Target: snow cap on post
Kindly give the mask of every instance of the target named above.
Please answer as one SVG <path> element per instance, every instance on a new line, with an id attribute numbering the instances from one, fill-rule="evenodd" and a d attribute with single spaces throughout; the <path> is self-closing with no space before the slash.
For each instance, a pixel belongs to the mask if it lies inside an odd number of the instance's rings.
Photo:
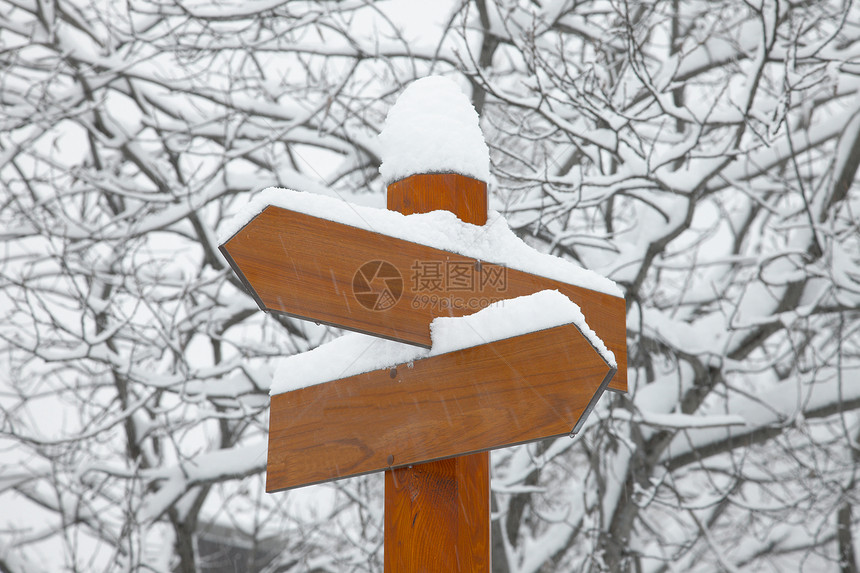
<path id="1" fill-rule="evenodd" d="M 416 174 L 443 173 L 456 173 L 486 182 L 489 178 L 489 152 L 479 125 L 478 115 L 469 100 L 453 80 L 439 76 L 429 76 L 415 81 L 406 88 L 389 111 L 380 139 L 382 160 L 379 170 L 386 185 Z"/>

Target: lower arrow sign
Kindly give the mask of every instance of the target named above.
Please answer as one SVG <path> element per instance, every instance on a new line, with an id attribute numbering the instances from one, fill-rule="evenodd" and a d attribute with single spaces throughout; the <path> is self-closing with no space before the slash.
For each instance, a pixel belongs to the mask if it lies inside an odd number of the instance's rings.
<path id="1" fill-rule="evenodd" d="M 272 396 L 266 488 L 270 492 L 437 459 L 497 448 L 575 432 L 616 372 L 572 323 L 551 328 L 430 357 L 392 368 L 365 373 Z"/>

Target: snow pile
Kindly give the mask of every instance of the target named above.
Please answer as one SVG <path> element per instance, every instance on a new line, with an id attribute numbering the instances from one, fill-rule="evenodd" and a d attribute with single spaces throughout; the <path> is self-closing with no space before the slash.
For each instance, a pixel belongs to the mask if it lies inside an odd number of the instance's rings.
<path id="1" fill-rule="evenodd" d="M 415 174 L 434 173 L 459 173 L 485 182 L 489 180 L 489 152 L 479 125 L 478 115 L 466 96 L 452 80 L 438 76 L 430 76 L 415 81 L 407 87 L 389 111 L 380 139 L 382 163 L 380 167 L 380 173 L 386 185 Z"/>
<path id="2" fill-rule="evenodd" d="M 282 358 L 275 371 L 269 395 L 281 394 L 301 388 L 414 361 L 429 356 L 430 350 L 420 347 L 357 333 L 347 333 L 340 337 L 306 352 Z"/>
<path id="3" fill-rule="evenodd" d="M 390 368 L 425 358 L 572 323 L 576 326 L 610 366 L 616 367 L 615 357 L 587 324 L 578 306 L 557 290 L 546 290 L 534 294 L 497 302 L 473 314 L 458 318 L 442 317 L 434 319 L 430 326 L 432 347 L 428 349 L 356 333 L 349 333 L 307 352 L 283 358 L 275 372 L 270 391 L 271 396 L 309 386 L 377 370 Z"/>
<path id="4" fill-rule="evenodd" d="M 499 212 L 491 211 L 486 225 L 478 226 L 462 222 L 452 212 L 436 211 L 424 214 L 405 215 L 392 211 L 356 205 L 325 196 L 270 187 L 256 195 L 251 202 L 220 228 L 219 243 L 223 244 L 269 205 L 279 207 L 458 254 L 478 260 L 497 264 L 619 297 L 623 296 L 622 291 L 613 281 L 564 259 L 540 252 L 527 245 L 512 232 Z"/>
<path id="5" fill-rule="evenodd" d="M 534 294 L 496 302 L 473 314 L 461 317 L 439 317 L 433 320 L 430 327 L 432 344 L 431 355 L 441 354 L 475 346 L 489 342 L 513 337 L 570 323 L 574 324 L 609 365 L 616 368 L 616 361 L 614 355 L 592 329 L 588 326 L 579 306 L 557 290 L 545 290 Z"/>

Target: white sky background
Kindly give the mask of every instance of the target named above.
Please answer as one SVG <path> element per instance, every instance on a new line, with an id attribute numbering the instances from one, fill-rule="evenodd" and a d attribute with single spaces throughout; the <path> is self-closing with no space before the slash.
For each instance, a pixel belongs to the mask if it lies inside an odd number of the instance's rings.
<path id="1" fill-rule="evenodd" d="M 662 266 L 662 278 L 675 276 L 657 285 L 670 297 L 674 297 L 673 279 L 680 283 L 687 268 L 697 265 L 695 274 L 689 277 L 686 290 L 660 308 L 653 305 L 633 314 L 629 327 L 637 333 L 644 333 L 676 350 L 697 354 L 713 350 L 718 344 L 729 345 L 733 340 L 726 334 L 731 320 L 742 319 L 746 321 L 771 320 L 768 308 L 778 294 L 779 284 L 794 273 L 802 272 L 792 259 L 779 257 L 779 253 L 796 245 L 778 243 L 788 232 L 763 241 L 762 249 L 751 248 L 744 252 L 748 271 L 756 271 L 758 257 L 773 257 L 776 262 L 762 266 L 764 278 L 778 286 L 756 289 L 754 272 L 749 272 L 749 284 L 737 283 L 735 290 L 748 289 L 747 295 L 739 298 L 741 309 L 728 308 L 722 312 L 703 307 L 703 315 L 691 316 L 685 314 L 687 305 L 696 306 L 695 296 L 708 295 L 720 288 L 728 269 L 739 262 L 729 256 L 730 244 L 746 203 L 746 196 L 739 193 L 725 200 L 726 195 L 700 203 L 696 208 L 691 227 L 673 241 L 658 264 Z M 593 253 L 580 249 L 594 259 L 586 262 L 586 266 L 608 265 L 601 273 L 616 272 L 615 278 L 633 279 L 646 243 L 665 231 L 666 219 L 654 208 L 635 204 L 625 199 L 619 200 L 620 208 L 628 208 L 640 224 L 647 219 L 651 223 L 628 229 L 616 227 L 620 240 L 616 242 L 624 251 L 618 256 L 607 256 L 603 248 L 594 248 Z M 406 0 L 392 0 L 375 5 L 404 30 L 405 37 L 421 42 L 438 42 L 439 24 L 447 19 L 454 2 L 422 2 Z M 672 407 L 682 381 L 680 375 L 677 380 L 659 380 L 638 394 L 638 404 L 651 419 L 669 427 L 673 425 L 697 428 L 691 435 L 709 434 L 718 437 L 726 430 L 709 428 L 708 424 L 720 424 L 719 409 L 726 405 L 716 400 L 712 406 L 714 418 L 692 420 L 664 410 Z M 828 272 L 837 275 L 846 287 L 839 295 L 846 306 L 856 304 L 857 295 L 851 291 L 853 279 L 848 273 L 857 266 L 851 261 L 856 257 L 858 239 L 855 235 L 834 246 L 831 261 L 820 266 L 819 271 L 826 280 Z M 51 395 L 32 403 L 33 426 L 49 436 L 71 431 L 78 420 L 67 416 L 66 404 Z M 40 142 L 40 151 L 61 162 L 72 164 L 79 162 L 84 147 L 82 129 L 69 123 L 69 129 L 61 129 L 56 140 Z M 169 236 L 155 237 L 148 235 L 148 248 L 171 255 L 168 267 L 172 277 L 190 281 L 191 277 L 182 275 L 182 268 L 195 269 L 199 258 L 196 246 L 177 254 Z M 304 161 L 322 181 L 330 181 L 342 158 L 334 153 L 319 151 L 301 146 L 296 154 L 300 163 Z M 769 374 L 756 377 L 745 374 L 733 382 L 748 392 L 760 391 L 770 386 L 773 393 L 783 392 L 782 383 Z M 380 207 L 384 206 L 384 197 L 378 193 L 331 192 L 323 184 L 311 189 L 342 199 Z M 800 230 L 795 234 L 804 240 L 805 228 L 790 217 L 791 211 L 804 208 L 802 198 L 797 194 L 783 201 L 783 212 L 775 212 L 775 216 L 785 217 L 786 225 L 795 225 Z M 18 516 L 30 504 L 19 504 L 17 499 L 6 504 L 0 514 L 0 529 L 4 519 L 16 527 L 30 527 Z M 353 25 L 379 29 L 382 36 L 389 33 L 387 26 L 369 8 L 358 15 Z M 672 219 L 684 216 L 684 204 L 675 196 L 666 198 L 666 211 Z M 326 498 L 330 490 L 309 488 L 298 493 L 279 494 L 298 500 L 314 500 L 319 491 Z M 201 343 L 192 343 L 190 354 L 198 354 L 200 364 L 211 364 L 211 352 Z M 19 454 L 0 439 L 0 455 L 6 464 L 15 460 Z M 208 437 L 199 432 L 183 437 L 188 445 L 204 447 Z M 701 171 L 691 168 L 668 180 L 677 183 L 695 179 Z M 32 554 L 39 559 L 51 559 L 60 556 L 55 540 L 49 550 Z M 261 337 L 260 332 L 249 333 L 268 320 L 260 316 L 248 321 L 249 336 Z M 787 324 L 797 321 L 800 313 L 792 310 L 774 318 Z M 543 210 L 527 204 L 524 217 L 544 216 Z M 750 407 L 743 411 L 756 420 L 768 419 L 760 410 Z M 272 330 L 261 328 L 263 340 L 260 345 L 276 346 L 269 337 Z M 827 125 L 829 130 L 842 125 L 831 118 L 830 126 L 817 118 L 816 127 Z M 327 329 L 308 324 L 306 328 L 322 337 Z M 74 310 L 57 317 L 64 321 L 75 321 Z M 34 525 L 42 525 L 41 514 L 31 511 L 26 515 L 35 517 Z M 767 158 L 765 153 L 779 151 L 778 147 L 762 146 L 762 157 Z M 659 152 L 673 153 L 677 147 L 666 143 Z M 118 110 L 127 104 L 118 99 L 109 104 Z M 0 387 L 7 379 L 8 374 L 0 367 Z M 146 310 L 126 309 L 129 314 L 145 315 Z M 764 101 L 763 105 L 771 112 L 777 102 Z M 468 94 L 469 85 L 458 76 L 458 82 Z M 736 80 L 732 93 L 739 91 L 743 81 Z M 797 384 L 812 385 L 816 379 L 804 379 Z M 804 395 L 792 396 L 794 402 L 803 403 Z M 137 115 L 126 118 L 129 125 L 138 121 Z M 559 245 L 564 246 L 567 237 L 559 233 Z M 831 399 L 830 393 L 821 394 L 821 402 Z M 301 511 L 312 511 L 312 503 L 307 503 Z M 825 151 L 819 163 L 824 164 L 829 159 Z M 832 390 L 831 386 L 821 384 L 821 392 Z M 706 101 L 689 101 L 690 108 Z M 548 233 L 558 232 L 559 227 L 550 226 Z M 786 404 L 783 409 L 790 413 L 792 404 Z M 575 245 L 576 228 L 570 231 Z M 720 113 L 730 114 L 731 110 L 719 109 Z M 297 186 L 308 183 L 297 178 Z M 253 178 L 249 178 L 248 187 L 254 186 Z M 631 240 L 632 234 L 637 234 L 640 240 Z M 810 164 L 810 171 L 821 167 Z M 548 217 L 549 225 L 558 223 Z M 408 65 L 399 60 L 397 66 Z M 213 231 L 218 221 L 212 221 Z M 792 378 L 786 386 L 795 384 Z M 156 258 L 151 252 L 144 255 Z M 828 369 L 822 368 L 819 372 L 826 373 Z M 736 170 L 734 175 L 744 175 Z M 824 347 L 829 341 L 821 341 Z"/>
<path id="2" fill-rule="evenodd" d="M 442 26 L 450 18 L 452 7 L 456 4 L 450 0 L 417 2 L 413 0 L 388 0 L 379 6 L 393 22 L 401 27 L 406 38 L 415 40 L 421 43 L 437 40 Z"/>

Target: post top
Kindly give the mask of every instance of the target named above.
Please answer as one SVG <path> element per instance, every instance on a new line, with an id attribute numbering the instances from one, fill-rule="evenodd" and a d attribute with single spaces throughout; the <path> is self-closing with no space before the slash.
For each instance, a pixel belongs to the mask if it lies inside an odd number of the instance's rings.
<path id="1" fill-rule="evenodd" d="M 486 182 L 489 178 L 489 152 L 479 125 L 478 115 L 467 97 L 453 80 L 440 76 L 431 76 L 415 80 L 404 90 L 390 110 L 380 137 L 382 161 L 380 172 L 386 185 L 416 174 L 441 173 L 458 173 Z"/>

